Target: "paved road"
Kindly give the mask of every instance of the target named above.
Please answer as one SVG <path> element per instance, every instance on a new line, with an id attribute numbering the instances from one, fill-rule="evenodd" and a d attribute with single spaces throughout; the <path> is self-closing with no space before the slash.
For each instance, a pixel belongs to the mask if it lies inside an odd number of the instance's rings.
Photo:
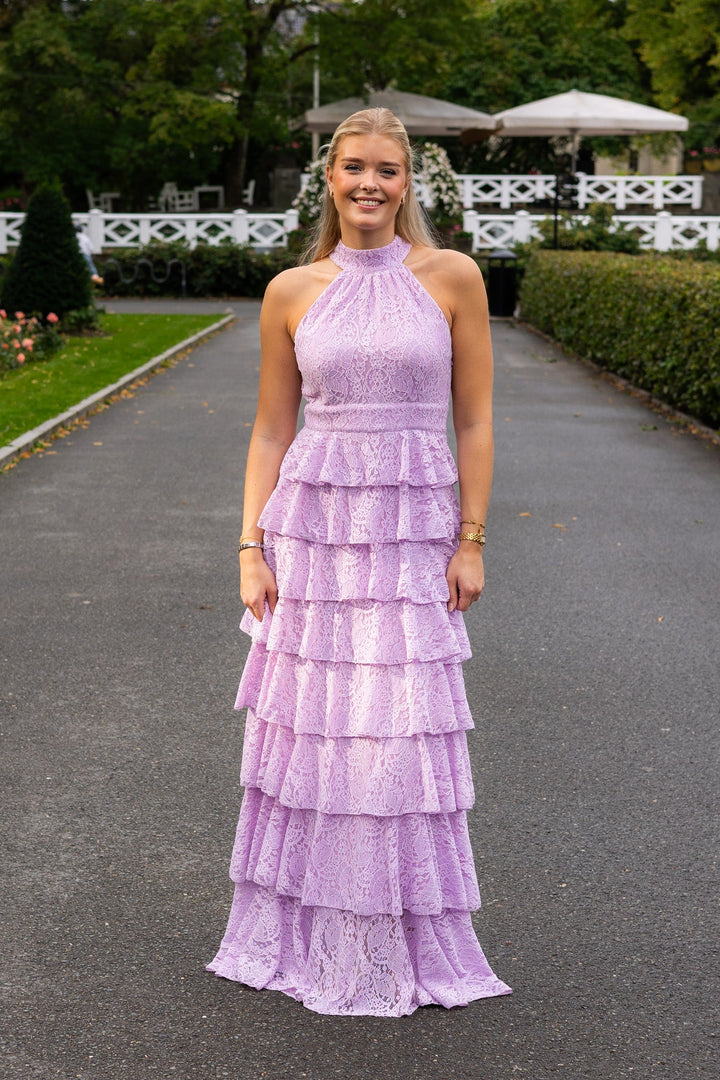
<path id="1" fill-rule="evenodd" d="M 476 923 L 486 952 L 515 995 L 456 1010 L 424 1009 L 401 1021 L 318 1017 L 281 995 L 242 989 L 204 973 L 224 926 L 232 891 L 226 875 L 239 799 L 240 719 L 230 710 L 247 643 L 239 633 L 235 551 L 244 455 L 253 414 L 257 365 L 257 304 L 238 303 L 239 321 L 143 388 L 0 478 L 2 769 L 3 773 L 2 978 L 3 1078 L 235 1080 L 718 1080 L 717 852 L 718 785 L 720 449 L 686 434 L 521 328 L 496 323 L 498 463 L 487 550 L 488 588 L 468 620 L 475 655 L 465 670 L 478 725 L 471 741 L 478 799 L 471 826 L 485 903 Z"/>

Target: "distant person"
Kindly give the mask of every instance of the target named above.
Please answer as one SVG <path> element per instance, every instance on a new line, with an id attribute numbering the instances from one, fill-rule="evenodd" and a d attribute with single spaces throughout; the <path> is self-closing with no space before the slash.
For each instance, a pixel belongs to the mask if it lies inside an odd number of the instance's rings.
<path id="1" fill-rule="evenodd" d="M 82 224 L 75 225 L 78 244 L 88 266 L 93 284 L 100 285 L 104 283 L 103 278 L 99 275 L 93 259 L 93 251 L 91 241 L 85 232 Z"/>

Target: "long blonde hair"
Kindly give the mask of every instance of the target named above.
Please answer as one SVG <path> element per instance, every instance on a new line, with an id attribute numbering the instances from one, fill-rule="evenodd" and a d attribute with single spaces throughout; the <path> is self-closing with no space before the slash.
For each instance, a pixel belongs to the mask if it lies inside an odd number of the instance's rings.
<path id="1" fill-rule="evenodd" d="M 413 166 L 413 153 L 405 127 L 399 119 L 387 108 L 369 108 L 354 113 L 340 124 L 333 135 L 326 157 L 327 166 L 332 170 L 338 154 L 341 141 L 348 136 L 380 135 L 392 138 L 399 145 L 410 184 L 404 201 L 399 208 L 395 221 L 395 233 L 413 245 L 433 247 L 438 246 L 412 186 Z M 340 217 L 326 185 L 323 197 L 322 207 L 315 234 L 302 259 L 303 263 L 318 261 L 333 251 L 341 237 Z"/>

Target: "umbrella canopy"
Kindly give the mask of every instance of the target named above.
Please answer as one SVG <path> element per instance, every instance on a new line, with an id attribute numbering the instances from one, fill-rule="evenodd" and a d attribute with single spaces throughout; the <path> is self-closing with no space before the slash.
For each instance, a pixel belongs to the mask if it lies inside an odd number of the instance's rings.
<path id="1" fill-rule="evenodd" d="M 567 136 L 572 138 L 572 169 L 574 172 L 579 137 L 592 135 L 613 136 L 658 132 L 687 131 L 689 124 L 685 117 L 638 103 L 605 95 L 584 92 L 573 89 L 568 92 L 544 98 L 494 114 L 494 118 L 498 123 L 497 134 L 505 136 Z M 474 132 L 467 132 L 466 141 L 473 141 Z M 478 132 L 477 139 L 487 133 Z"/>
<path id="2" fill-rule="evenodd" d="M 500 123 L 500 134 L 517 136 L 588 135 L 630 135 L 651 132 L 687 131 L 689 121 L 682 116 L 638 103 L 603 95 L 572 90 L 565 93 L 541 99 L 494 114 L 494 119 Z"/>
<path id="3" fill-rule="evenodd" d="M 427 96 L 393 90 L 368 93 L 367 99 L 352 96 L 305 112 L 303 127 L 310 132 L 330 133 L 351 114 L 368 107 L 384 107 L 390 109 L 403 123 L 409 135 L 443 136 L 456 135 L 469 128 L 491 132 L 498 126 L 494 118 L 488 114 Z"/>

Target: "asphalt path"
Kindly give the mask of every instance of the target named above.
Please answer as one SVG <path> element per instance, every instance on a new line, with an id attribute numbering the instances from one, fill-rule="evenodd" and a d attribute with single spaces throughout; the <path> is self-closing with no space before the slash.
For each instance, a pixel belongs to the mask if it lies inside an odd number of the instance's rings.
<path id="1" fill-rule="evenodd" d="M 244 459 L 254 410 L 258 365 L 257 302 L 223 303 L 239 320 L 137 390 L 0 477 L 0 674 L 3 832 L 0 1074 L 5 1078 L 235 1080 L 718 1080 L 718 738 L 720 690 L 720 449 L 673 424 L 521 327 L 495 322 L 497 466 L 488 530 L 486 592 L 467 618 L 475 657 L 464 666 L 477 729 L 469 738 L 478 799 L 470 820 L 484 904 L 476 923 L 482 947 L 515 994 L 450 1011 L 431 1006 L 401 1020 L 319 1017 L 279 993 L 253 991 L 205 973 L 224 928 L 232 893 L 227 871 L 240 797 L 241 717 L 231 709 L 248 642 L 239 631 L 236 553 Z M 141 305 L 143 310 L 173 310 L 163 301 Z M 137 301 L 106 305 L 124 311 Z"/>

